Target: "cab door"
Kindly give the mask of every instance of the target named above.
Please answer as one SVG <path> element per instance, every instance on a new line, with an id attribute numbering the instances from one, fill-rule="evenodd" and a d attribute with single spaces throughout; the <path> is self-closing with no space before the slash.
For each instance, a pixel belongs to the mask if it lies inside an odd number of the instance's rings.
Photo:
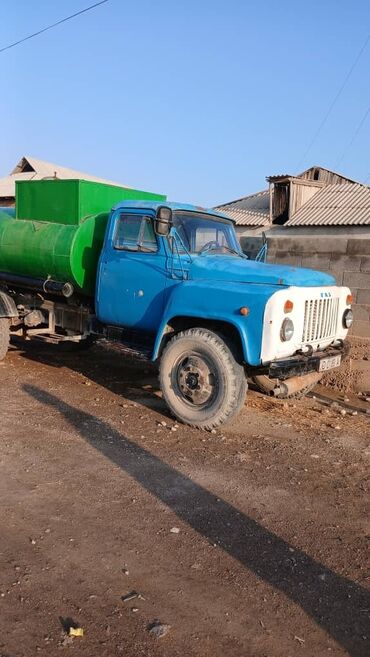
<path id="1" fill-rule="evenodd" d="M 166 262 L 167 257 L 162 241 L 157 238 L 154 231 L 154 215 L 144 211 L 130 209 L 126 211 L 118 210 L 112 219 L 104 248 L 100 259 L 97 289 L 96 307 L 98 319 L 105 324 L 151 332 L 155 332 L 162 318 L 167 277 Z"/>

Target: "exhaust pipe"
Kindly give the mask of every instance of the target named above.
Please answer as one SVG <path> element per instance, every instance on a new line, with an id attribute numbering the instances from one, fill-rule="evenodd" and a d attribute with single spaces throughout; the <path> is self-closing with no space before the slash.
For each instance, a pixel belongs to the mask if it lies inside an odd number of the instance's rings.
<path id="1" fill-rule="evenodd" d="M 298 393 L 305 388 L 312 385 L 316 384 L 322 378 L 322 374 L 317 372 L 313 372 L 302 376 L 297 376 L 287 379 L 284 381 L 280 381 L 278 385 L 271 390 L 271 394 L 276 397 L 284 398 Z"/>

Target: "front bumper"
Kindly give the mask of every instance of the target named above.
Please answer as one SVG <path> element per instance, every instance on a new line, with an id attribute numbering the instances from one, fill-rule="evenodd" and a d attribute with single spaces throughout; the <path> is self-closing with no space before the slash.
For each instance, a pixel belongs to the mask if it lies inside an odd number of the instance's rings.
<path id="1" fill-rule="evenodd" d="M 312 372 L 319 372 L 320 360 L 341 355 L 342 361 L 348 356 L 349 350 L 349 343 L 339 340 L 339 344 L 330 346 L 323 350 L 317 351 L 310 354 L 297 353 L 289 358 L 271 362 L 261 373 L 267 374 L 272 379 L 277 379 L 284 380 L 296 376 L 302 376 Z"/>

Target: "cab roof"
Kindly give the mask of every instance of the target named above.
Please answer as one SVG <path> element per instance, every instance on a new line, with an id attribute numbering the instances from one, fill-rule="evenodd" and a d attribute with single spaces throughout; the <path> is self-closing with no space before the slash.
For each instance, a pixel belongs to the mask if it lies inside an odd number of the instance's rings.
<path id="1" fill-rule="evenodd" d="M 228 216 L 215 210 L 189 204 L 176 202 L 158 201 L 130 200 L 124 200 L 113 206 L 112 210 L 129 209 L 143 209 L 156 211 L 159 207 L 163 206 L 168 207 L 175 211 L 178 210 L 182 210 L 190 212 L 194 212 L 205 214 L 225 220 L 229 221 L 231 224 L 236 222 Z"/>

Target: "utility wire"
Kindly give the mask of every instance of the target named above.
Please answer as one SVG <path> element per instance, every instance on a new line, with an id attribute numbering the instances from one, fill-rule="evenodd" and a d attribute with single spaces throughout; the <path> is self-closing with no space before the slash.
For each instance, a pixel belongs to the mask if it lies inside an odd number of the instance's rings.
<path id="1" fill-rule="evenodd" d="M 347 146 L 344 150 L 342 154 L 338 159 L 336 163 L 334 168 L 336 170 L 347 154 L 347 153 L 351 147 L 362 128 L 370 112 L 370 105 L 369 105 L 357 126 Z"/>
<path id="2" fill-rule="evenodd" d="M 55 27 L 82 14 L 91 10 L 109 1 L 110 0 L 102 0 L 94 4 L 61 20 L 46 27 L 17 41 L 6 46 L 0 49 L 0 53 L 5 51 L 18 45 L 43 33 L 54 28 Z"/>
<path id="3" fill-rule="evenodd" d="M 326 123 L 333 109 L 347 84 L 360 59 L 370 40 L 370 34 L 369 34 L 357 55 L 343 82 L 338 91 L 334 97 L 329 107 L 317 129 L 312 138 L 304 154 L 298 163 L 297 170 L 306 158 L 322 129 Z"/>

